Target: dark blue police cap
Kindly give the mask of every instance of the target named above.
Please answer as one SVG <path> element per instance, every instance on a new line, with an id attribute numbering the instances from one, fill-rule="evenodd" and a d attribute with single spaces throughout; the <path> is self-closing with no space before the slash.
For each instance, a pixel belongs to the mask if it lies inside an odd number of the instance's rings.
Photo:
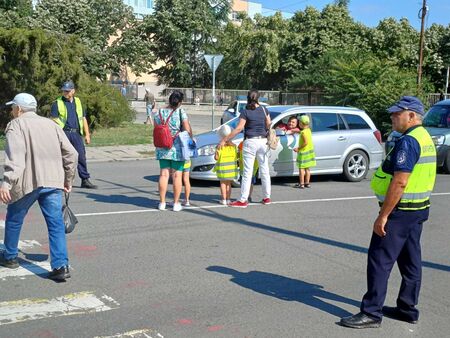
<path id="1" fill-rule="evenodd" d="M 69 81 L 65 82 L 61 88 L 62 91 L 69 91 L 76 88 L 75 87 L 75 86 L 73 82 L 72 81 Z"/>
<path id="2" fill-rule="evenodd" d="M 420 99 L 416 97 L 412 96 L 403 96 L 401 99 L 389 108 L 388 107 L 388 112 L 391 113 L 399 112 L 401 111 L 408 110 L 412 111 L 421 115 L 424 115 L 425 111 L 424 112 L 424 107 Z"/>

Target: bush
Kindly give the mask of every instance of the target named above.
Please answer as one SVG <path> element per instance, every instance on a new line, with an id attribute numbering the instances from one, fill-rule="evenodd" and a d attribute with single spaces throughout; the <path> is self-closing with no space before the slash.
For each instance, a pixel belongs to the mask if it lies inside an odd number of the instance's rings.
<path id="1" fill-rule="evenodd" d="M 94 127 L 98 125 L 107 127 L 119 125 L 123 121 L 129 121 L 134 117 L 134 113 L 120 93 L 109 86 L 89 77 L 83 70 L 80 61 L 85 49 L 74 36 L 64 36 L 48 33 L 41 30 L 11 29 L 0 29 L 0 89 L 0 103 L 7 102 L 20 92 L 27 92 L 35 96 L 38 102 L 38 113 L 48 117 L 52 103 L 61 93 L 59 89 L 62 83 L 68 79 L 73 80 L 78 88 L 77 95 L 81 98 L 86 110 L 88 119 Z M 9 120 L 8 114 L 0 114 L 0 126 L 4 127 Z"/>

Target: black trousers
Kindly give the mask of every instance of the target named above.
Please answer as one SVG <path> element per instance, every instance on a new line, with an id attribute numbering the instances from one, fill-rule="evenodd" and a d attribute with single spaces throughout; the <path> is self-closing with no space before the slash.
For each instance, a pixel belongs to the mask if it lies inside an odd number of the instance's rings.
<path id="1" fill-rule="evenodd" d="M 87 169 L 86 156 L 85 146 L 84 144 L 83 137 L 78 133 L 80 132 L 73 132 L 65 131 L 65 133 L 71 143 L 78 153 L 78 167 L 77 165 L 78 174 L 81 179 L 85 179 L 90 178 L 90 175 Z"/>
<path id="2" fill-rule="evenodd" d="M 378 319 L 382 319 L 382 308 L 386 297 L 388 281 L 393 265 L 397 262 L 402 278 L 400 289 L 397 300 L 397 307 L 407 316 L 413 320 L 418 320 L 419 313 L 415 306 L 417 305 L 421 283 L 422 269 L 420 239 L 424 222 L 428 219 L 429 209 L 414 211 L 404 211 L 395 209 L 389 216 L 385 229 L 386 233 L 386 237 L 381 237 L 373 232 L 368 253 L 367 278 L 367 283 L 368 291 L 364 296 L 361 305 L 361 311 L 372 317 Z"/>

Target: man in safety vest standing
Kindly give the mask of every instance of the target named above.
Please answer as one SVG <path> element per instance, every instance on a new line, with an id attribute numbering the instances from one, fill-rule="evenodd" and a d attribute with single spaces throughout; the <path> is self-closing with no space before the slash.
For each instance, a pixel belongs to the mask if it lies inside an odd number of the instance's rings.
<path id="1" fill-rule="evenodd" d="M 78 153 L 78 167 L 77 165 L 78 174 L 81 179 L 81 188 L 94 189 L 98 188 L 90 180 L 90 175 L 87 169 L 86 154 L 83 138 L 84 137 L 86 144 L 90 144 L 90 133 L 84 109 L 79 98 L 74 96 L 75 94 L 75 87 L 73 81 L 66 81 L 61 88 L 63 95 L 56 99 L 51 108 L 51 117 L 65 132 L 69 140 Z"/>
<path id="2" fill-rule="evenodd" d="M 371 185 L 381 207 L 379 214 L 373 225 L 373 232 L 368 253 L 367 280 L 368 292 L 364 295 L 359 314 L 341 319 L 340 325 L 353 328 L 365 328 L 380 327 L 383 316 L 413 324 L 417 323 L 419 316 L 417 306 L 421 282 L 421 272 L 422 266 L 420 240 L 423 224 L 429 218 L 430 196 L 434 186 L 436 175 L 436 149 L 431 137 L 422 125 L 424 110 L 423 104 L 418 98 L 411 96 L 404 96 L 389 109 L 393 129 L 403 134 L 372 178 Z M 402 280 L 395 308 L 383 306 L 385 300 L 389 275 L 395 262 L 397 262 Z"/>

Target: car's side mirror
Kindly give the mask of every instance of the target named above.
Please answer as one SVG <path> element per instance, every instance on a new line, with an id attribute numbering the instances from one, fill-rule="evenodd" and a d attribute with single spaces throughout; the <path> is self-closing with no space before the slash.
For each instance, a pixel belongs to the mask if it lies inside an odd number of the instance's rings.
<path id="1" fill-rule="evenodd" d="M 227 110 L 229 111 L 228 112 L 235 114 L 233 113 L 235 113 L 235 109 L 231 108 Z"/>

